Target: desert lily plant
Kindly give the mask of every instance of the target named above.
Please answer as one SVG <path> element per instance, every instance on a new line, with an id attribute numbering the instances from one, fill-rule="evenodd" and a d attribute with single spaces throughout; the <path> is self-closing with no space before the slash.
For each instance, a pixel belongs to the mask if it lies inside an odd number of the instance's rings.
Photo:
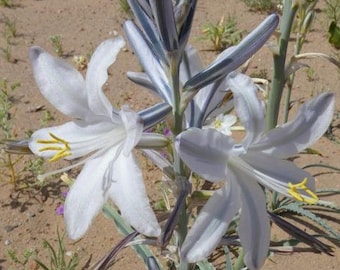
<path id="1" fill-rule="evenodd" d="M 299 110 L 294 120 L 276 128 L 277 118 L 268 123 L 267 116 L 272 101 L 265 107 L 257 92 L 257 87 L 248 76 L 235 71 L 263 46 L 278 27 L 279 15 L 271 14 L 237 45 L 224 51 L 207 67 L 202 66 L 197 51 L 187 44 L 196 7 L 197 0 L 128 0 L 136 20 L 124 22 L 124 30 L 130 46 L 138 58 L 145 72 L 128 72 L 129 78 L 161 99 L 160 103 L 136 113 L 125 104 L 119 109 L 113 107 L 103 93 L 102 88 L 108 77 L 107 68 L 114 63 L 119 51 L 125 44 L 121 37 L 105 41 L 98 46 L 89 63 L 85 79 L 74 68 L 38 47 L 31 48 L 30 56 L 35 78 L 41 92 L 47 100 L 61 112 L 72 118 L 70 122 L 60 126 L 46 128 L 36 131 L 27 144 L 34 154 L 48 158 L 53 162 L 58 160 L 84 158 L 72 165 L 42 176 L 46 176 L 67 170 L 79 165 L 85 165 L 71 188 L 65 202 L 65 219 L 68 235 L 73 239 L 78 239 L 85 234 L 95 215 L 103 208 L 104 213 L 114 219 L 117 226 L 127 236 L 92 269 L 107 269 L 118 250 L 127 245 L 134 245 L 150 270 L 165 269 L 149 251 L 137 246 L 141 244 L 153 244 L 167 253 L 174 268 L 183 270 L 190 269 L 196 265 L 201 269 L 214 269 L 206 259 L 221 244 L 225 243 L 227 231 L 237 232 L 237 243 L 242 247 L 236 268 L 260 269 L 268 255 L 270 235 L 270 226 L 265 194 L 266 189 L 273 190 L 288 198 L 307 204 L 320 202 L 315 190 L 313 177 L 286 159 L 308 147 L 322 136 L 331 122 L 334 106 L 334 94 L 324 93 L 305 103 Z M 166 179 L 170 182 L 176 199 L 164 222 L 159 223 L 148 200 L 143 181 L 142 172 L 134 153 L 140 150 L 163 171 Z M 220 183 L 220 188 L 210 193 L 202 208 L 197 209 L 191 203 L 197 194 L 205 194 L 204 190 L 192 187 L 197 175 L 209 182 Z M 231 137 L 230 127 L 235 121 L 234 117 L 224 117 L 234 109 L 246 132 L 244 139 L 240 143 Z M 171 137 L 148 132 L 149 128 L 163 121 L 171 131 Z M 110 198 L 121 213 L 104 203 Z M 276 83 L 282 88 L 286 79 L 282 75 Z M 160 153 L 165 149 L 169 149 L 167 156 Z M 18 143 L 12 147 L 24 147 Z"/>

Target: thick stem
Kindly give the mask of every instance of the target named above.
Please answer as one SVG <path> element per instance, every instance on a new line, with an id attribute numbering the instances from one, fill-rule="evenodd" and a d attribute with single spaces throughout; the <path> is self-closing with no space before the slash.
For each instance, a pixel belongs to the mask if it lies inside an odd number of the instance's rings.
<path id="1" fill-rule="evenodd" d="M 284 7 L 281 25 L 280 29 L 281 33 L 279 40 L 278 48 L 278 52 L 274 54 L 273 58 L 274 64 L 274 71 L 272 81 L 272 85 L 271 90 L 269 94 L 269 99 L 266 116 L 266 132 L 273 128 L 277 125 L 279 111 L 283 90 L 285 83 L 285 66 L 287 50 L 292 24 L 297 10 L 297 5 L 292 6 L 292 0 L 286 0 L 284 3 Z"/>
<path id="2" fill-rule="evenodd" d="M 267 107 L 266 118 L 266 132 L 276 127 L 278 120 L 279 113 L 281 100 L 283 91 L 286 81 L 286 77 L 285 66 L 289 39 L 293 22 L 297 11 L 298 5 L 292 5 L 292 0 L 285 0 L 284 3 L 284 8 L 281 23 L 280 30 L 281 34 L 278 43 L 279 48 L 277 53 L 274 53 L 273 58 L 274 70 L 273 74 L 271 90 L 269 94 L 269 99 Z M 272 207 L 276 207 L 278 203 L 278 194 L 274 191 L 272 199 Z M 286 105 L 289 99 L 290 101 L 290 86 L 287 94 Z"/>
<path id="3" fill-rule="evenodd" d="M 313 20 L 314 15 L 314 11 L 313 9 L 316 3 L 315 1 L 314 4 L 313 4 L 307 8 L 302 7 L 302 8 L 307 9 L 307 14 L 305 9 L 301 11 L 301 6 L 300 9 L 300 23 L 298 32 L 296 36 L 296 38 L 294 50 L 294 57 L 300 54 L 303 45 L 310 26 Z M 287 84 L 288 89 L 285 100 L 284 113 L 283 123 L 286 123 L 288 120 L 289 112 L 290 108 L 291 96 L 293 86 L 295 78 L 295 72 L 289 76 Z"/>
<path id="4" fill-rule="evenodd" d="M 190 184 L 186 176 L 185 171 L 185 167 L 183 162 L 180 158 L 174 146 L 173 147 L 173 154 L 174 162 L 173 166 L 177 183 L 179 190 L 179 195 L 186 193 L 184 199 L 179 197 L 178 199 L 183 199 L 181 209 L 177 210 L 179 211 L 177 227 L 178 243 L 178 249 L 180 250 L 181 247 L 187 234 L 188 217 L 187 213 L 186 196 L 191 191 L 187 188 Z M 182 90 L 180 89 L 179 70 L 179 60 L 178 55 L 176 53 L 168 58 L 171 59 L 170 66 L 170 73 L 173 95 L 173 129 L 172 127 L 173 140 L 175 143 L 176 136 L 182 132 L 183 126 L 183 112 L 180 107 L 181 105 L 181 96 Z M 184 270 L 189 270 L 189 264 L 186 262 L 180 261 L 179 269 Z"/>
<path id="5" fill-rule="evenodd" d="M 183 113 L 180 108 L 181 100 L 181 94 L 182 90 L 180 89 L 179 70 L 179 60 L 177 54 L 173 53 L 169 58 L 171 60 L 170 65 L 170 82 L 172 90 L 173 96 L 173 126 L 172 128 L 173 140 L 175 143 L 176 136 L 182 132 L 183 126 Z M 173 148 L 174 162 L 174 170 L 176 175 L 180 176 L 184 176 L 184 170 L 183 163 L 177 153 L 175 147 Z"/>

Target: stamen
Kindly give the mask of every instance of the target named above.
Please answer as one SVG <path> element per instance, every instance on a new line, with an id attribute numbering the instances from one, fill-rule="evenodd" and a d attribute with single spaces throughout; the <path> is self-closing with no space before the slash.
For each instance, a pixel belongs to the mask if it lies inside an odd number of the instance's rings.
<path id="1" fill-rule="evenodd" d="M 108 149 L 106 148 L 105 148 L 100 151 L 99 151 L 76 163 L 66 167 L 50 172 L 48 172 L 44 174 L 38 175 L 38 180 L 43 181 L 44 181 L 44 179 L 50 176 L 60 173 L 65 172 L 81 165 L 82 165 L 88 161 L 99 156 Z"/>
<path id="2" fill-rule="evenodd" d="M 54 171 L 43 174 L 37 176 L 37 179 L 40 181 L 44 181 L 47 177 L 60 173 L 65 172 L 74 168 L 83 164 L 88 160 L 91 158 L 89 158 L 84 160 L 83 160 L 79 162 L 63 168 L 55 170 Z"/>
<path id="3" fill-rule="evenodd" d="M 312 191 L 306 187 L 306 184 L 308 180 L 309 179 L 305 178 L 301 182 L 297 184 L 293 184 L 290 182 L 288 183 L 288 187 L 290 188 L 288 192 L 293 198 L 299 201 L 305 202 L 310 204 L 314 204 L 319 201 L 319 199 L 317 195 Z M 311 197 L 308 197 L 304 195 L 301 194 L 300 190 L 302 190 L 306 192 Z"/>
<path id="4" fill-rule="evenodd" d="M 72 155 L 71 150 L 71 148 L 66 140 L 63 139 L 58 137 L 52 133 L 49 133 L 50 137 L 51 135 L 52 140 L 37 140 L 37 143 L 43 144 L 47 144 L 49 146 L 42 147 L 38 150 L 41 152 L 46 151 L 57 151 L 57 152 L 50 160 L 49 158 L 49 162 L 53 162 L 68 156 Z"/>

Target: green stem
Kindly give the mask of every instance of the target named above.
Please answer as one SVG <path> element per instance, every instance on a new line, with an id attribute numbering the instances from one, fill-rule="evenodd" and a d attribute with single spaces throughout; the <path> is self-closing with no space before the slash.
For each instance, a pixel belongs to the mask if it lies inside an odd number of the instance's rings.
<path id="1" fill-rule="evenodd" d="M 317 2 L 318 1 L 313 1 L 315 2 L 310 4 L 306 7 L 304 3 L 298 7 L 299 11 L 299 26 L 298 31 L 296 35 L 296 40 L 294 48 L 294 57 L 300 54 L 308 32 L 312 23 L 314 16 L 314 8 Z M 295 72 L 289 76 L 287 84 L 288 89 L 285 101 L 284 114 L 283 123 L 287 123 L 288 119 L 290 107 L 291 97 L 292 88 L 294 83 L 295 77 Z"/>
<path id="2" fill-rule="evenodd" d="M 290 35 L 292 24 L 294 20 L 298 5 L 292 6 L 292 0 L 286 0 L 284 3 L 284 7 L 281 26 L 280 29 L 281 34 L 279 39 L 278 46 L 278 51 L 274 54 L 273 58 L 274 64 L 274 69 L 272 81 L 272 85 L 271 90 L 269 94 L 269 99 L 266 116 L 266 132 L 273 128 L 277 125 L 279 111 L 283 90 L 285 83 L 285 66 L 287 50 Z"/>
<path id="3" fill-rule="evenodd" d="M 243 248 L 239 248 L 239 252 L 238 256 L 239 255 L 237 259 L 234 264 L 233 269 L 234 270 L 240 270 L 244 268 L 244 252 Z"/>
<path id="4" fill-rule="evenodd" d="M 295 78 L 295 74 L 292 74 L 289 79 L 289 82 L 287 82 L 287 91 L 285 99 L 284 112 L 283 119 L 283 123 L 286 123 L 288 120 L 289 113 L 290 107 L 291 97 L 293 82 Z"/>
<path id="5" fill-rule="evenodd" d="M 173 142 L 175 142 L 176 136 L 182 132 L 183 126 L 183 113 L 180 108 L 181 100 L 181 91 L 179 81 L 179 61 L 177 55 L 173 54 L 168 58 L 171 59 L 170 66 L 170 81 L 172 89 L 173 95 L 173 125 L 172 130 L 173 138 Z M 184 176 L 184 167 L 182 161 L 178 155 L 174 146 L 173 145 L 174 165 L 174 169 L 176 176 Z"/>
<path id="6" fill-rule="evenodd" d="M 183 113 L 180 107 L 181 105 L 181 93 L 179 75 L 179 61 L 177 52 L 173 52 L 175 53 L 169 57 L 170 61 L 170 78 L 173 94 L 173 126 L 172 130 L 173 138 L 173 142 L 175 142 L 176 136 L 182 132 L 183 128 Z M 189 183 L 185 173 L 185 169 L 184 164 L 177 152 L 173 143 L 173 154 L 174 162 L 173 166 L 178 187 L 181 191 Z M 187 212 L 187 206 L 185 201 L 182 207 L 179 211 L 180 211 L 177 227 L 178 243 L 178 249 L 180 250 L 181 247 L 187 234 L 188 217 Z M 179 270 L 189 270 L 189 263 L 180 260 Z"/>

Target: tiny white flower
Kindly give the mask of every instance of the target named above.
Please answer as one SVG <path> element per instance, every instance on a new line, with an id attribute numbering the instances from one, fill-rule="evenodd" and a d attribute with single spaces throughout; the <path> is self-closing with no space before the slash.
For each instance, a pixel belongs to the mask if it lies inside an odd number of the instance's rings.
<path id="1" fill-rule="evenodd" d="M 236 122 L 237 121 L 237 117 L 235 115 L 229 114 L 223 115 L 225 114 L 221 114 L 217 116 L 209 125 L 203 126 L 204 130 L 206 128 L 212 128 L 217 130 L 225 135 L 230 136 L 232 135 L 231 128 Z"/>

